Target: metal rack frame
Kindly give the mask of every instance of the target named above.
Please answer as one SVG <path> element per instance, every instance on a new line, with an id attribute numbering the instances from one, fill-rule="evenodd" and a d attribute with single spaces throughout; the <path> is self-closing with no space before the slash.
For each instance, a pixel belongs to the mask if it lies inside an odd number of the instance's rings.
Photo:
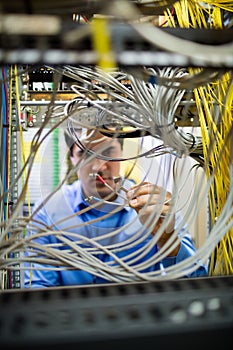
<path id="1" fill-rule="evenodd" d="M 82 286 L 13 291 L 6 291 L 0 294 L 0 308 L 3 316 L 0 322 L 0 330 L 1 346 L 11 350 L 30 349 L 33 345 L 33 349 L 62 349 L 67 346 L 71 349 L 113 349 L 149 346 L 158 349 L 170 348 L 183 350 L 190 349 L 206 349 L 210 346 L 216 349 L 232 342 L 233 320 L 233 306 L 232 301 L 233 277 L 220 277 L 185 279 L 170 281 L 160 281 L 147 283 L 115 284 L 91 286 Z"/>

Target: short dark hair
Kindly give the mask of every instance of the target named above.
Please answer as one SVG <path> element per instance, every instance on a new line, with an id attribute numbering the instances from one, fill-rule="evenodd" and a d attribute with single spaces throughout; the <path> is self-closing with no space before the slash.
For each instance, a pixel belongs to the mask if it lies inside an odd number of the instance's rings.
<path id="1" fill-rule="evenodd" d="M 69 149 L 69 156 L 73 157 L 73 149 L 75 142 L 75 141 L 68 129 L 65 129 L 64 134 L 65 141 Z M 123 149 L 124 139 L 125 138 L 116 138 L 119 143 L 120 143 L 121 147 L 121 149 Z M 81 127 L 80 129 L 76 129 L 73 131 L 77 132 L 81 132 L 82 131 Z M 106 136 L 109 137 L 111 136 Z"/>

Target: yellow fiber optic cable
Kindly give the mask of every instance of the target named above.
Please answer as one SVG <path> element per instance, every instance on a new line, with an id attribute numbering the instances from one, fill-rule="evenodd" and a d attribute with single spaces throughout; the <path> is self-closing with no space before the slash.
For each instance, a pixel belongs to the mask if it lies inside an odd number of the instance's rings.
<path id="1" fill-rule="evenodd" d="M 20 120 L 20 111 L 21 113 L 20 106 L 20 100 L 19 87 L 19 83 L 18 78 L 19 80 L 18 74 L 17 65 L 14 66 L 15 80 L 16 98 L 17 109 L 18 117 Z M 19 119 L 19 126 L 20 135 L 21 151 L 23 163 L 25 163 L 25 151 L 23 135 L 23 129 L 21 124 Z M 26 172 L 26 168 L 25 170 L 24 174 Z"/>
<path id="2" fill-rule="evenodd" d="M 107 70 L 115 68 L 115 62 L 114 55 L 111 49 L 111 42 L 109 34 L 109 30 L 107 24 L 107 20 L 104 18 L 96 18 L 91 22 L 92 30 L 92 34 L 94 50 L 95 50 L 98 56 L 98 65 L 101 69 L 106 70 Z"/>
<path id="3" fill-rule="evenodd" d="M 12 81 L 11 76 L 12 78 L 12 72 L 10 67 L 9 74 L 10 79 L 9 82 L 8 101 L 9 101 L 8 106 L 8 125 L 9 123 L 8 131 L 7 150 L 8 156 L 5 158 L 9 161 L 6 165 L 8 177 L 7 178 L 7 190 L 9 189 L 10 185 L 10 171 L 11 171 L 10 167 L 11 161 L 10 163 L 11 157 L 11 134 L 12 128 L 11 130 L 12 120 Z M 6 212 L 5 210 L 6 220 L 10 219 L 9 218 L 9 204 L 10 196 L 8 192 L 6 200 Z M 4 285 L 7 289 L 8 275 L 5 271 L 4 276 Z M 7 234 L 6 236 L 6 240 L 8 240 L 9 236 Z"/>
<path id="4" fill-rule="evenodd" d="M 12 76 L 13 72 L 12 70 L 12 66 L 10 67 L 9 78 L 10 76 L 9 85 L 9 113 L 8 118 L 9 122 L 8 135 L 8 145 L 7 149 L 8 155 L 8 165 L 7 163 L 8 169 L 7 188 L 8 190 L 10 186 L 10 175 L 11 167 L 10 169 L 11 159 L 11 145 L 12 127 Z M 7 204 L 6 217 L 8 220 L 8 216 L 9 198 L 9 193 L 7 196 Z"/>
<path id="5" fill-rule="evenodd" d="M 207 166 L 210 164 L 215 173 L 214 180 L 209 191 L 209 206 L 211 225 L 215 225 L 216 221 L 220 214 L 226 202 L 230 183 L 230 162 L 231 164 L 230 142 L 224 142 L 232 127 L 233 119 L 232 111 L 233 101 L 233 90 L 232 77 L 228 72 L 223 74 L 221 79 L 212 82 L 203 87 L 201 86 L 193 90 L 196 103 L 201 131 L 203 147 L 203 153 L 206 164 L 206 174 L 207 180 L 211 175 L 211 168 Z M 223 28 L 221 8 L 229 11 L 233 10 L 233 2 L 228 0 L 212 1 L 208 0 L 204 2 L 198 1 L 182 0 L 174 4 L 177 18 L 178 26 L 188 28 L 208 28 L 219 29 Z M 232 262 L 233 250 L 233 227 L 217 245 L 210 259 L 209 272 L 210 275 L 219 274 L 233 274 Z M 219 117 L 217 121 L 214 119 L 216 103 L 218 105 L 219 111 Z M 165 12 L 169 25 L 174 25 L 168 18 L 169 13 Z M 189 69 L 189 74 L 193 74 L 199 70 Z"/>
<path id="6" fill-rule="evenodd" d="M 18 78 L 19 80 L 18 74 L 17 67 L 15 64 L 16 89 L 16 97 L 18 116 L 20 116 L 20 111 L 21 113 L 20 106 L 20 100 L 19 87 L 19 83 Z M 26 155 L 25 148 L 23 132 L 23 129 L 21 124 L 19 120 L 20 141 L 21 145 L 21 149 L 23 165 L 25 164 L 26 160 L 25 153 Z M 30 200 L 30 194 L 28 190 L 28 186 L 27 185 L 26 189 L 28 196 L 28 209 L 29 213 L 31 213 Z M 26 167 L 24 170 L 24 174 L 26 177 Z"/>
<path id="7" fill-rule="evenodd" d="M 195 2 L 199 4 L 201 3 L 204 4 L 208 4 L 214 7 L 222 9 L 229 11 L 233 11 L 233 5 L 232 0 L 205 0 L 203 3 L 199 0 L 192 0 Z"/>
<path id="8" fill-rule="evenodd" d="M 16 64 L 14 68 L 15 76 L 15 80 L 16 94 L 17 110 L 19 118 L 20 116 L 20 111 L 21 113 L 20 106 L 20 101 L 19 86 L 19 82 L 18 80 L 19 78 Z M 25 148 L 23 132 L 23 128 L 19 121 L 20 140 L 21 148 L 22 159 L 23 165 L 25 164 L 26 160 L 25 153 L 26 155 Z M 30 193 L 28 190 L 28 184 L 26 187 L 26 191 L 25 196 L 27 193 L 28 197 L 28 210 L 29 216 L 31 213 L 30 197 Z M 32 270 L 30 267 L 30 282 L 32 279 Z M 26 176 L 26 169 L 25 167 L 24 172 L 25 178 Z M 24 181 L 24 179 L 21 180 Z"/>
<path id="9" fill-rule="evenodd" d="M 175 22 L 174 17 L 170 9 L 169 8 L 165 10 L 164 15 L 166 19 L 165 21 L 166 25 L 168 25 L 170 27 L 175 27 Z M 173 9 L 174 11 L 174 8 Z"/>
<path id="10" fill-rule="evenodd" d="M 212 223 L 214 224 L 215 217 L 218 217 L 225 203 L 230 182 L 229 177 L 230 176 L 229 171 L 230 158 L 229 145 L 226 145 L 224 151 L 220 164 L 215 176 L 214 182 L 209 195 Z M 210 114 L 207 113 L 205 116 L 205 120 L 203 120 L 203 114 L 199 114 L 200 122 L 202 130 L 205 129 L 210 133 L 208 140 L 215 140 L 215 144 L 213 148 L 212 153 L 210 157 L 210 161 L 213 168 L 215 168 L 218 161 L 220 151 L 221 151 L 224 146 L 224 138 L 227 133 L 232 122 L 227 124 L 227 120 L 224 117 L 224 111 L 223 113 L 222 120 L 222 124 L 224 127 L 218 130 Z M 228 258 L 224 239 L 233 239 L 231 234 L 229 231 L 229 237 L 224 238 L 217 246 L 214 254 L 214 258 L 217 262 L 214 268 L 213 260 L 212 258 L 212 264 L 210 266 L 210 272 L 211 274 L 215 273 L 219 274 L 223 273 L 223 266 L 225 266 L 225 274 L 232 270 L 232 266 L 228 266 L 230 261 Z M 210 142 L 206 142 L 207 139 L 203 136 L 203 144 L 206 149 L 206 155 L 208 151 L 209 143 Z M 205 100 L 205 96 L 202 92 L 201 96 L 202 100 Z M 220 261 L 224 258 L 224 263 Z M 201 91 L 201 88 L 197 89 Z"/>

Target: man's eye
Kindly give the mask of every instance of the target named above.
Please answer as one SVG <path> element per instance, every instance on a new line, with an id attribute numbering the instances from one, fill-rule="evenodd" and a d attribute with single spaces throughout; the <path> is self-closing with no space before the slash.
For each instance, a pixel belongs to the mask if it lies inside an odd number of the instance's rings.
<path id="1" fill-rule="evenodd" d="M 84 159 L 86 159 L 92 155 L 90 152 L 84 151 L 79 151 L 77 154 L 78 157 Z"/>
<path id="2" fill-rule="evenodd" d="M 83 155 L 84 151 L 81 150 L 81 151 L 76 152 L 76 154 L 79 158 L 80 157 Z"/>
<path id="3" fill-rule="evenodd" d="M 102 155 L 109 157 L 110 157 L 114 156 L 115 152 L 115 149 L 114 148 L 110 148 L 105 150 L 102 152 Z"/>

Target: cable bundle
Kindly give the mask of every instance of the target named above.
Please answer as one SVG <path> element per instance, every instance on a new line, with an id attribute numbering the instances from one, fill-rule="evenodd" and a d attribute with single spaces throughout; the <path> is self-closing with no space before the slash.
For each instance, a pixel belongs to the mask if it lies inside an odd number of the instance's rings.
<path id="1" fill-rule="evenodd" d="M 157 84 L 147 83 L 132 76 L 118 71 L 106 72 L 98 68 L 94 69 L 83 67 L 78 68 L 67 66 L 61 71 L 66 75 L 81 82 L 82 85 L 73 85 L 72 88 L 76 93 L 80 95 L 79 89 L 86 90 L 86 94 L 83 96 L 88 103 L 95 108 L 93 117 L 89 123 L 89 128 L 94 126 L 99 128 L 105 124 L 106 115 L 117 123 L 126 127 L 128 126 L 147 131 L 153 136 L 163 141 L 164 147 L 169 148 L 180 156 L 184 154 L 195 153 L 201 153 L 202 144 L 200 139 L 189 133 L 185 133 L 175 125 L 175 113 L 179 105 L 186 90 L 179 88 L 179 79 L 182 84 L 182 77 L 186 77 L 187 74 L 184 69 L 180 69 L 166 68 L 157 72 L 151 69 L 147 74 L 154 74 L 157 80 Z M 75 113 L 77 113 L 78 105 L 70 101 L 65 109 L 65 113 L 76 126 L 81 126 L 88 127 L 88 120 L 91 118 L 75 118 Z M 107 94 L 110 102 L 105 104 L 100 102 L 97 93 L 90 92 L 93 87 L 97 92 Z M 123 78 L 131 82 L 130 88 L 126 87 L 120 82 Z M 119 109 L 117 113 L 117 106 L 121 106 L 119 102 L 123 103 L 125 110 Z M 135 112 L 127 114 L 127 108 Z M 73 103 L 73 110 L 67 108 Z M 93 86 L 93 79 L 98 83 Z M 88 88 L 83 88 L 84 83 Z M 116 100 L 113 105 L 112 99 Z M 82 110 L 85 107 L 81 106 Z"/>
<path id="2" fill-rule="evenodd" d="M 208 83 L 206 86 L 200 86 L 194 89 L 194 94 L 198 112 L 202 134 L 203 146 L 203 150 L 206 166 L 206 174 L 208 179 L 214 174 L 213 181 L 208 193 L 210 217 L 210 224 L 211 234 L 217 224 L 231 195 L 232 179 L 232 146 L 233 120 L 232 116 L 233 98 L 232 71 L 224 73 L 221 77 Z M 223 28 L 228 26 L 228 22 L 224 24 L 224 17 L 221 9 L 228 11 L 232 11 L 232 3 L 229 1 L 205 1 L 205 3 L 187 1 L 183 0 L 174 4 L 174 6 L 179 26 L 184 27 L 200 27 Z M 223 239 L 217 243 L 211 258 L 209 273 L 212 275 L 219 275 L 232 274 L 233 270 L 232 260 L 233 252 L 233 230 L 232 225 L 227 225 L 228 229 Z M 232 207 L 232 201 L 228 204 Z M 218 46 L 215 51 L 218 52 Z M 190 72 L 196 72 L 190 69 Z M 227 209 L 231 212 L 230 208 Z"/>
<path id="3" fill-rule="evenodd" d="M 22 165 L 16 178 L 1 191 L 1 211 L 0 266 L 3 271 L 12 271 L 24 268 L 23 262 L 40 264 L 40 269 L 82 269 L 113 282 L 144 281 L 178 278 L 196 269 L 199 263 L 208 260 L 211 255 L 209 274 L 232 274 L 232 252 L 233 200 L 232 135 L 233 131 L 232 116 L 232 72 L 225 70 L 171 68 L 157 69 L 153 67 L 141 70 L 147 77 L 146 81 L 138 78 L 134 71 L 104 70 L 96 68 L 66 66 L 53 69 L 57 73 L 71 77 L 74 81 L 73 89 L 79 97 L 65 106 L 62 121 L 55 120 L 54 126 L 42 137 L 41 131 L 47 127 L 50 118 L 54 115 L 54 102 L 56 94 L 56 85 L 44 122 L 32 141 L 29 157 L 22 160 Z M 145 238 L 144 229 L 138 231 L 134 237 L 117 244 L 113 241 L 122 229 L 113 229 L 110 233 L 92 238 L 75 232 L 76 227 L 84 231 L 88 225 L 98 224 L 103 218 L 80 225 L 71 221 L 77 216 L 91 209 L 86 207 L 77 213 L 70 213 L 50 226 L 46 226 L 36 220 L 31 212 L 26 216 L 21 216 L 21 205 L 26 193 L 31 170 L 38 150 L 41 144 L 63 121 L 67 123 L 75 142 L 79 142 L 74 133 L 76 127 L 91 127 L 106 134 L 113 125 L 118 131 L 112 137 L 119 137 L 121 132 L 142 132 L 160 140 L 163 146 L 150 148 L 147 152 L 139 150 L 134 158 L 144 157 L 151 158 L 164 154 L 175 157 L 175 161 L 168 164 L 174 179 L 173 200 L 175 205 L 179 195 L 179 173 L 177 169 L 177 162 L 180 157 L 186 158 L 189 154 L 203 155 L 204 172 L 187 203 L 184 217 L 162 249 L 142 264 L 139 260 L 156 244 L 169 220 L 169 215 L 154 237 L 145 246 L 120 259 L 117 254 L 126 248 L 133 248 Z M 210 230 L 205 243 L 199 248 L 194 256 L 178 264 L 163 270 L 145 273 L 144 270 L 161 261 L 177 244 L 177 237 L 184 234 L 181 229 L 186 224 L 189 229 L 201 207 L 196 205 L 197 201 L 203 202 L 207 193 L 209 198 Z M 232 52 L 232 45 L 221 45 L 217 50 L 217 54 L 212 56 L 214 48 L 188 42 L 184 47 L 180 46 L 183 41 L 166 34 L 160 37 L 159 28 L 150 27 L 148 32 L 142 33 L 134 22 L 135 7 L 130 3 L 119 8 L 118 15 L 127 20 L 145 38 L 159 47 L 183 54 L 197 60 L 202 53 L 201 48 L 210 55 L 205 64 L 220 63 L 219 58 Z M 189 27 L 223 27 L 220 8 L 231 9 L 228 1 L 202 3 L 184 0 L 174 4 L 177 23 L 170 10 L 166 10 L 167 23 L 172 26 Z M 193 133 L 187 133 L 175 123 L 176 112 L 185 94 L 192 94 L 201 126 L 202 136 L 198 137 Z M 49 202 L 50 198 L 60 196 L 60 189 L 70 176 L 74 175 L 81 166 L 97 156 L 103 159 L 103 153 L 90 153 L 88 148 L 83 148 L 84 154 L 82 161 L 57 183 L 55 189 L 48 194 L 39 208 Z M 4 200 L 18 181 L 21 185 L 18 198 L 9 217 L 3 214 Z M 42 245 L 34 241 L 35 237 L 42 240 L 50 234 L 59 238 L 60 245 Z M 148 236 L 152 228 L 151 221 L 155 224 L 160 214 L 158 210 L 148 220 Z M 35 230 L 39 224 L 40 229 L 36 235 L 24 237 L 25 230 Z M 103 263 L 97 258 L 97 254 L 106 254 L 111 258 Z M 115 206 L 113 212 L 119 211 L 128 202 L 123 202 Z M 128 230 L 136 224 L 133 220 L 122 227 Z M 6 88 L 2 84 L 2 96 L 6 104 Z M 122 80 L 130 80 L 130 88 L 120 82 Z M 91 208 L 98 208 L 99 202 L 91 203 Z M 85 117 L 85 110 L 89 110 L 90 120 Z M 201 185 L 206 182 L 205 189 L 201 193 Z M 21 129 L 20 136 L 23 148 L 23 133 Z M 155 81 L 149 83 L 149 77 L 153 77 Z M 105 97 L 99 101 L 102 93 Z M 174 204 L 172 213 L 176 213 Z M 16 98 L 19 106 L 18 92 Z M 24 256 L 26 250 L 30 255 Z M 125 8 L 133 11 L 124 11 Z M 62 229 L 55 228 L 61 225 Z M 165 199 L 161 196 L 161 202 Z"/>

